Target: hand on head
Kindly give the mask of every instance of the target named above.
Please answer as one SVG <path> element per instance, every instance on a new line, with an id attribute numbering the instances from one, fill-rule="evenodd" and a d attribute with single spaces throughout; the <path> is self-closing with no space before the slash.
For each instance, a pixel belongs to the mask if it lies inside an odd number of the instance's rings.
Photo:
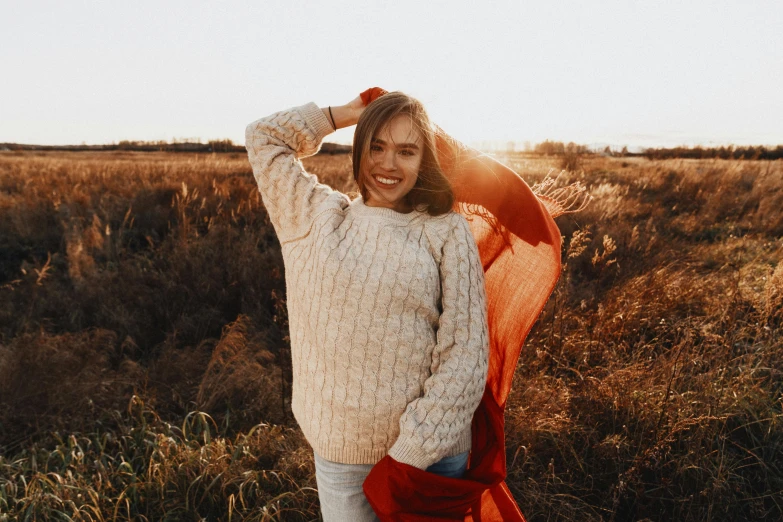
<path id="1" fill-rule="evenodd" d="M 364 91 L 356 98 L 349 102 L 346 106 L 353 110 L 357 120 L 368 104 L 388 92 L 380 87 L 373 87 Z"/>
<path id="2" fill-rule="evenodd" d="M 379 87 L 373 87 L 361 92 L 360 97 L 364 106 L 368 105 L 368 104 L 376 99 L 381 96 L 389 92 Z"/>

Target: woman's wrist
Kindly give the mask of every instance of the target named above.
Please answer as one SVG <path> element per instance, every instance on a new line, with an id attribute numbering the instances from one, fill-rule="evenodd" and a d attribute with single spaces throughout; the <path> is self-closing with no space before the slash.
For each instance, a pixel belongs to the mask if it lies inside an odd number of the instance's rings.
<path id="1" fill-rule="evenodd" d="M 340 106 L 332 106 L 321 109 L 325 116 L 333 126 L 337 129 L 348 127 L 355 125 L 358 121 L 358 115 L 355 109 L 345 105 Z"/>

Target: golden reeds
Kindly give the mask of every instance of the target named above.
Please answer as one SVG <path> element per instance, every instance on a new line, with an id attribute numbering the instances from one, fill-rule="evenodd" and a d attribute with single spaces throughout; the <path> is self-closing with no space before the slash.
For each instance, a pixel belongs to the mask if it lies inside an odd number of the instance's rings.
<path id="1" fill-rule="evenodd" d="M 290 413 L 290 376 L 283 259 L 244 154 L 118 153 L 0 153 L 0 520 L 151 520 L 174 519 L 243 520 L 313 520 L 319 515 L 311 453 Z M 780 520 L 783 516 L 783 267 L 783 166 L 780 162 L 582 157 L 577 171 L 562 172 L 552 190 L 580 181 L 594 198 L 583 211 L 558 218 L 564 238 L 563 277 L 523 351 L 506 411 L 508 484 L 528 520 Z M 340 191 L 354 191 L 348 155 L 321 155 L 306 159 L 307 167 Z M 511 164 L 533 185 L 558 165 L 552 158 Z"/>

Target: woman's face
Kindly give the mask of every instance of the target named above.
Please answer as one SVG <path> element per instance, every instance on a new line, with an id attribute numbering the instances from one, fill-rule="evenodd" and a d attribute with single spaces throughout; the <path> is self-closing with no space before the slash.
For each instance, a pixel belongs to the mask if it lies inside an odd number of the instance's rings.
<path id="1" fill-rule="evenodd" d="M 403 199 L 414 186 L 417 180 L 422 157 L 423 141 L 421 134 L 415 127 L 408 115 L 398 115 L 389 122 L 370 143 L 370 151 L 363 174 L 364 182 L 369 194 L 367 206 L 377 206 L 389 208 L 401 212 L 410 212 Z"/>

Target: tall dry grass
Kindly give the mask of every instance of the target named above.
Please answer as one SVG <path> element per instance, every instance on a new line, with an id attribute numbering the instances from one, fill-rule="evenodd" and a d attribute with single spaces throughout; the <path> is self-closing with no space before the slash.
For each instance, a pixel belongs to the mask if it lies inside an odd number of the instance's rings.
<path id="1" fill-rule="evenodd" d="M 783 435 L 781 399 L 783 392 L 782 282 L 783 264 L 783 165 L 779 162 L 624 162 L 594 159 L 583 179 L 592 185 L 593 205 L 560 226 L 567 237 L 563 278 L 524 350 L 508 409 L 509 483 L 529 518 L 571 520 L 776 520 L 783 517 Z"/>
<path id="2" fill-rule="evenodd" d="M 283 267 L 278 244 L 243 154 L 87 153 L 0 153 L 0 520 L 159 520 L 163 519 L 312 520 L 318 513 L 311 452 L 290 414 L 290 374 Z M 508 484 L 529 520 L 780 520 L 783 516 L 783 431 L 781 424 L 783 385 L 783 166 L 780 162 L 613 159 L 584 157 L 579 172 L 564 173 L 560 182 L 578 179 L 590 187 L 594 201 L 584 212 L 559 219 L 564 238 L 564 275 L 523 350 L 506 416 Z M 340 191 L 354 190 L 347 155 L 310 157 L 307 167 Z M 513 165 L 531 184 L 543 178 L 557 160 L 523 160 Z"/>

